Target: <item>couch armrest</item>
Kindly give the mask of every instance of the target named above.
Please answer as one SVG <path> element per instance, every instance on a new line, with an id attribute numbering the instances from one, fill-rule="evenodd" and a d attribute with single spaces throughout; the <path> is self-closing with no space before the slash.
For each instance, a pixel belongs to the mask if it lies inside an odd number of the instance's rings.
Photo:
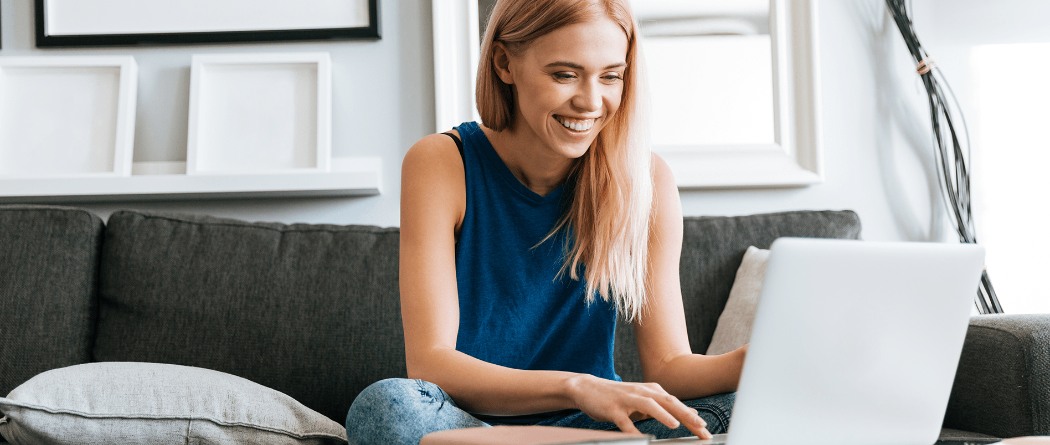
<path id="1" fill-rule="evenodd" d="M 1009 437 L 1050 434 L 1050 314 L 1033 315 L 982 315 L 971 318 L 945 418 L 945 427 L 977 432 L 1000 437 Z"/>

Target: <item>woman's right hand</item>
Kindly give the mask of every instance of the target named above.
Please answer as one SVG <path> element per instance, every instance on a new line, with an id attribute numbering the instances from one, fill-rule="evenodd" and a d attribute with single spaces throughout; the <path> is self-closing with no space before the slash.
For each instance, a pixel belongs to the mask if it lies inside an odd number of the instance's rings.
<path id="1" fill-rule="evenodd" d="M 652 418 L 672 429 L 682 425 L 701 439 L 707 439 L 712 436 L 706 428 L 706 423 L 698 414 L 696 410 L 687 406 L 676 397 L 668 393 L 657 383 L 618 382 L 587 375 L 575 376 L 570 385 L 570 394 L 577 408 L 595 420 L 614 423 L 622 432 L 639 433 L 633 422 L 645 419 Z"/>

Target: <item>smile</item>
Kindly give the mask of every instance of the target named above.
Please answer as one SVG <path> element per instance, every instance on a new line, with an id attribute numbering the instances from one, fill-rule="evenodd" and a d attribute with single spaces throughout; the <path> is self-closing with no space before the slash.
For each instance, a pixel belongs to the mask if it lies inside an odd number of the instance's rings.
<path id="1" fill-rule="evenodd" d="M 581 132 L 590 130 L 594 125 L 597 119 L 572 119 L 555 115 L 554 118 L 563 126 L 571 130 Z"/>

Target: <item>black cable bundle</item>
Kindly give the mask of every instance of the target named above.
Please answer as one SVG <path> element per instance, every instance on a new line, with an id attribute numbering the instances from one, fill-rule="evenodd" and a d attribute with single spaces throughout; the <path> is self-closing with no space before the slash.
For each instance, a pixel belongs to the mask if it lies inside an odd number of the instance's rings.
<path id="1" fill-rule="evenodd" d="M 969 139 L 959 105 L 939 70 L 934 65 L 917 38 L 904 0 L 885 0 L 888 8 L 912 56 L 917 64 L 917 69 L 927 92 L 933 132 L 935 140 L 937 170 L 945 200 L 960 242 L 977 244 L 970 202 L 970 180 L 967 165 L 970 155 Z M 976 298 L 977 309 L 983 314 L 1004 313 L 987 274 L 984 270 Z M 957 117 L 962 128 L 964 138 L 960 139 L 952 117 Z M 942 84 L 947 90 L 948 96 L 942 88 Z"/>

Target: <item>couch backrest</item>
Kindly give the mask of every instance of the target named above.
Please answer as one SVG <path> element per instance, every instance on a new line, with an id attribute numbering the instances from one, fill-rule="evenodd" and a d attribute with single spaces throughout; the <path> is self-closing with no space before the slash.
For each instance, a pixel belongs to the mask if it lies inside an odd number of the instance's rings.
<path id="1" fill-rule="evenodd" d="M 364 387 L 383 378 L 404 376 L 405 370 L 398 287 L 398 228 L 351 226 L 257 223 L 209 217 L 120 211 L 112 214 L 104 233 L 100 219 L 83 210 L 42 207 L 0 207 L 0 304 L 0 396 L 40 371 L 88 361 L 146 361 L 197 366 L 236 374 L 283 392 L 341 423 L 352 400 Z M 805 211 L 733 217 L 686 217 L 681 269 L 682 285 L 691 346 L 697 352 L 705 351 L 747 246 L 767 247 L 780 236 L 857 238 L 860 231 L 859 218 L 852 211 Z M 632 330 L 622 324 L 617 330 L 617 369 L 627 381 L 641 378 Z"/>
<path id="2" fill-rule="evenodd" d="M 860 219 L 854 211 L 798 211 L 727 217 L 686 217 L 684 223 L 684 235 L 680 268 L 681 283 L 690 345 L 693 352 L 702 353 L 707 350 L 720 314 L 725 306 L 737 271 L 748 245 L 767 249 L 775 239 L 781 237 L 837 238 L 856 239 L 860 234 Z M 640 381 L 642 377 L 633 330 L 621 323 L 617 329 L 616 363 L 618 373 L 626 381 Z"/>
<path id="3" fill-rule="evenodd" d="M 122 211 L 110 215 L 103 248 L 99 298 L 99 324 L 94 356 L 97 361 L 139 361 L 171 363 L 207 368 L 239 375 L 287 394 L 342 424 L 353 398 L 368 384 L 387 377 L 403 376 L 405 371 L 398 290 L 398 229 L 363 226 L 300 225 L 246 222 L 202 216 L 170 215 Z"/>
<path id="4" fill-rule="evenodd" d="M 43 206 L 0 205 L 0 396 L 5 396 L 17 386 L 40 372 L 89 361 L 96 319 L 96 288 L 99 252 L 102 238 L 103 224 L 100 218 L 85 210 Z"/>

